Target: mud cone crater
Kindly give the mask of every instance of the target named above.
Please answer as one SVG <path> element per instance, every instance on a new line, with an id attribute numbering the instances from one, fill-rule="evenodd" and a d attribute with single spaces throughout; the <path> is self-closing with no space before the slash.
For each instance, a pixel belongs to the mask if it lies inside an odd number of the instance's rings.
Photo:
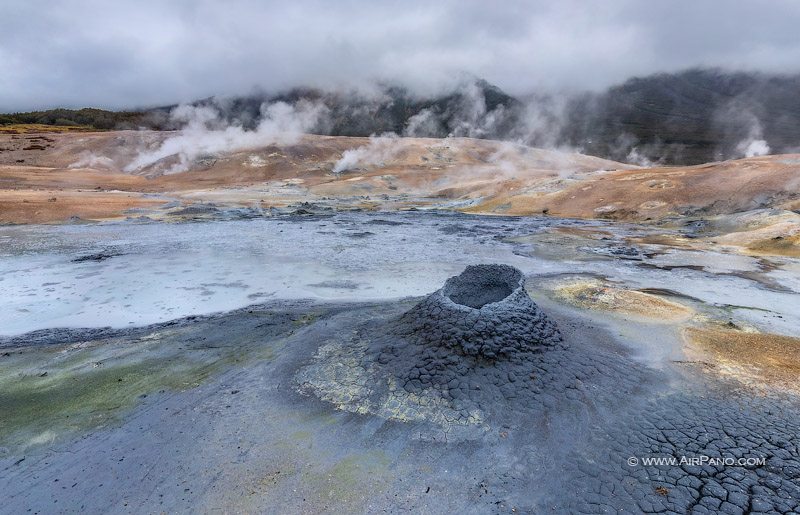
<path id="1" fill-rule="evenodd" d="M 526 354 L 535 353 L 561 343 L 561 336 L 556 326 L 531 299 L 524 288 L 524 275 L 517 269 L 507 265 L 469 265 L 461 275 L 449 278 L 443 287 L 432 294 L 402 316 L 394 329 L 394 333 L 412 344 L 427 346 L 430 350 L 447 349 L 455 356 L 470 356 L 483 359 L 516 361 L 522 359 Z"/>
<path id="2" fill-rule="evenodd" d="M 507 265 L 469 265 L 461 275 L 448 279 L 443 287 L 430 295 L 400 317 L 370 345 L 365 357 L 390 374 L 405 391 L 416 394 L 433 389 L 449 400 L 485 408 L 487 400 L 514 399 L 532 394 L 530 377 L 540 374 L 538 367 L 540 353 L 562 345 L 562 337 L 557 327 L 531 299 L 524 288 L 524 276 L 518 269 Z"/>

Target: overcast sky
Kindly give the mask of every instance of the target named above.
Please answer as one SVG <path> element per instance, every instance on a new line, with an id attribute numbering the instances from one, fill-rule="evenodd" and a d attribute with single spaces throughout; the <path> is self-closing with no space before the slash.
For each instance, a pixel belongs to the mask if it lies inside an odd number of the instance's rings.
<path id="1" fill-rule="evenodd" d="M 800 0 L 666 0 L 438 1 L 397 1 L 295 0 L 275 1 L 56 1 L 0 0 L 0 112 L 49 108 L 54 106 L 121 108 L 169 104 L 219 94 L 247 93 L 258 87 L 273 90 L 298 85 L 331 86 L 369 83 L 373 80 L 398 81 L 424 92 L 441 88 L 464 72 L 482 77 L 515 95 L 543 89 L 598 90 L 633 76 L 700 66 L 779 72 L 800 72 Z"/>

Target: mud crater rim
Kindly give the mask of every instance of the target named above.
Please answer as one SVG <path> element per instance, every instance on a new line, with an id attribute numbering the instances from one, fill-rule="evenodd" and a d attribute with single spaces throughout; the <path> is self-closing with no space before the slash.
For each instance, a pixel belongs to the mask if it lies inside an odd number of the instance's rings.
<path id="1" fill-rule="evenodd" d="M 515 268 L 507 265 L 476 265 L 468 267 L 459 275 L 448 279 L 441 291 L 442 295 L 450 301 L 460 307 L 479 310 L 485 306 L 501 302 L 508 298 L 518 289 L 522 287 L 524 278 L 521 272 Z"/>

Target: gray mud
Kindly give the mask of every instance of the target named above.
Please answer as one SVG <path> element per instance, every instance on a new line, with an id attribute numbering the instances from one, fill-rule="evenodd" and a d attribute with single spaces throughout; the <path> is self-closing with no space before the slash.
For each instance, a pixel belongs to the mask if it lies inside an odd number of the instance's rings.
<path id="1" fill-rule="evenodd" d="M 223 313 L 190 316 L 142 327 L 45 329 L 0 340 L 0 513 L 372 513 L 378 512 L 445 513 L 795 513 L 800 511 L 800 407 L 796 397 L 723 379 L 701 363 L 672 363 L 674 339 L 671 329 L 572 308 L 547 298 L 529 269 L 524 278 L 510 267 L 476 269 L 424 297 L 362 304 L 280 299 Z M 506 238 L 541 232 L 556 221 L 499 217 L 487 219 L 458 215 L 350 213 L 319 219 L 297 213 L 277 222 L 315 235 L 322 225 L 363 250 L 386 244 L 386 230 L 416 246 L 470 245 L 526 263 L 533 245 L 508 242 Z M 651 270 L 647 276 L 630 260 L 602 256 L 596 267 L 601 276 L 631 281 L 633 286 L 702 306 L 701 297 L 725 293 L 734 282 L 722 269 L 719 280 L 709 271 Z M 739 296 L 749 303 L 783 297 L 741 278 Z M 336 276 L 314 284 L 329 289 L 364 288 L 362 281 Z M 415 243 L 417 223 L 444 239 Z M 367 223 L 375 236 L 353 239 L 346 235 Z M 595 261 L 569 264 L 582 274 L 592 272 Z M 128 254 L 101 260 L 98 267 L 126 259 Z M 565 270 L 541 270 L 552 278 Z M 81 250 L 91 256 L 105 247 Z M 521 286 L 525 279 L 534 301 Z"/>
<path id="2" fill-rule="evenodd" d="M 183 389 L 155 384 L 131 407 L 117 408 L 117 422 L 66 433 L 52 442 L 20 448 L 8 447 L 1 463 L 4 513 L 39 512 L 278 512 L 282 513 L 408 511 L 417 512 L 514 513 L 623 511 L 660 513 L 751 512 L 792 513 L 800 496 L 798 451 L 799 411 L 792 400 L 757 396 L 701 374 L 691 381 L 676 372 L 651 370 L 628 356 L 626 344 L 606 329 L 551 308 L 549 314 L 563 338 L 545 350 L 526 355 L 524 376 L 511 366 L 486 361 L 462 372 L 474 383 L 466 385 L 471 419 L 425 417 L 427 411 L 445 413 L 461 402 L 457 396 L 438 396 L 441 404 L 418 402 L 416 415 L 395 417 L 390 406 L 371 405 L 369 400 L 389 394 L 386 370 L 405 370 L 368 352 L 370 344 L 381 346 L 387 330 L 415 310 L 414 303 L 387 303 L 369 306 L 288 307 L 284 309 L 248 310 L 190 321 L 174 336 L 161 326 L 116 335 L 125 346 L 152 333 L 160 336 L 160 348 L 191 344 L 213 349 L 238 345 L 238 353 L 212 355 L 224 363 Z M 308 382 L 355 354 L 361 358 L 354 368 L 380 366 L 365 384 L 370 391 L 365 404 L 356 398 L 320 400 L 320 393 L 353 392 L 344 375 L 314 391 Z M 762 457 L 765 464 L 750 466 L 628 465 L 629 457 Z M 412 384 L 395 392 L 419 396 L 420 390 Z M 16 348 L 10 353 L 38 352 Z"/>

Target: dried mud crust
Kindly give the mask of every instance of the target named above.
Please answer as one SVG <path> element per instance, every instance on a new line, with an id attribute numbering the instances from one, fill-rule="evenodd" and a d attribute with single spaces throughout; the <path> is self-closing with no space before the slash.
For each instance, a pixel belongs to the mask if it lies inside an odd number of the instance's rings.
<path id="1" fill-rule="evenodd" d="M 404 313 L 374 319 L 366 318 L 345 336 L 331 339 L 296 376 L 302 390 L 347 411 L 407 422 L 431 422 L 442 428 L 444 440 L 458 446 L 475 439 L 491 446 L 486 464 L 471 463 L 476 485 L 472 493 L 479 499 L 499 499 L 519 512 L 612 513 L 796 513 L 800 508 L 800 418 L 796 401 L 759 395 L 750 389 L 709 376 L 696 383 L 675 387 L 666 372 L 654 370 L 634 361 L 590 323 L 553 312 L 559 327 L 531 301 L 505 294 L 504 284 L 516 284 L 515 272 L 500 270 L 482 283 L 484 294 L 463 298 L 477 284 L 471 274 L 449 280 L 444 287 Z M 521 309 L 525 323 L 510 315 L 507 324 L 520 324 L 516 330 L 499 331 L 483 328 L 464 337 L 464 320 L 479 312 L 472 326 L 506 302 L 509 313 L 529 301 L 534 308 Z M 685 459 L 761 459 L 747 463 L 681 463 Z M 671 459 L 675 462 L 645 463 L 644 458 Z M 492 327 L 501 327 L 504 321 L 501 315 Z M 413 425 L 415 435 L 423 426 Z"/>
<path id="2" fill-rule="evenodd" d="M 617 511 L 647 513 L 693 514 L 797 513 L 800 508 L 800 464 L 798 460 L 800 424 L 793 409 L 781 402 L 745 395 L 691 396 L 674 393 L 640 407 L 621 412 L 603 440 L 594 444 L 596 449 L 605 449 L 589 458 L 573 456 L 566 464 L 562 481 L 572 486 L 552 501 L 572 513 L 597 513 Z M 674 462 L 644 463 L 648 458 L 674 459 Z"/>
<path id="3" fill-rule="evenodd" d="M 549 359 L 545 356 L 556 349 L 564 349 L 562 336 L 555 324 L 532 301 L 524 288 L 524 276 L 518 269 L 505 265 L 471 265 L 459 276 L 450 278 L 443 287 L 406 312 L 380 327 L 365 323 L 349 338 L 336 340 L 322 347 L 312 363 L 301 370 L 297 377 L 302 389 L 335 404 L 339 409 L 403 420 L 427 420 L 448 428 L 454 425 L 482 425 L 494 413 L 504 412 L 509 403 L 518 400 L 520 409 L 539 408 L 548 396 L 539 396 L 552 373 L 561 369 L 558 358 Z M 555 391 L 563 393 L 565 389 L 575 389 L 574 397 L 580 396 L 580 377 L 594 375 L 594 367 L 587 363 L 586 368 L 575 374 L 558 379 Z"/>
<path id="4" fill-rule="evenodd" d="M 316 395 L 346 411 L 409 422 L 424 421 L 441 425 L 451 443 L 479 439 L 491 446 L 489 462 L 469 464 L 475 475 L 475 496 L 501 500 L 521 513 L 557 512 L 590 514 L 608 512 L 657 513 L 797 513 L 800 503 L 800 419 L 794 402 L 754 395 L 752 391 L 708 377 L 709 383 L 678 390 L 668 386 L 664 372 L 654 371 L 599 343 L 600 333 L 583 339 L 592 326 L 558 317 L 564 341 L 544 351 L 531 353 L 523 366 L 478 359 L 472 367 L 462 367 L 458 380 L 466 379 L 467 392 L 454 397 L 448 384 L 401 382 L 406 368 L 398 368 L 398 362 L 415 359 L 409 356 L 380 364 L 373 358 L 381 352 L 373 347 L 397 337 L 390 329 L 376 338 L 375 320 L 365 320 L 347 338 L 322 346 L 314 363 L 303 368 L 299 377 Z M 763 463 L 735 464 L 704 464 L 680 463 L 681 458 L 763 458 Z M 645 458 L 674 458 L 676 463 L 644 463 Z M 409 312 L 394 317 L 397 325 Z M 629 466 L 631 456 L 640 461 Z M 505 435 L 495 444 L 496 434 Z"/>
<path id="5" fill-rule="evenodd" d="M 427 343 L 429 330 L 409 325 L 408 316 L 418 308 L 388 318 L 366 319 L 346 336 L 335 337 L 320 347 L 311 360 L 297 372 L 295 378 L 300 391 L 317 397 L 345 411 L 407 422 L 424 421 L 436 424 L 453 439 L 457 434 L 466 438 L 478 437 L 489 429 L 537 414 L 574 410 L 581 413 L 590 405 L 616 401 L 608 397 L 608 392 L 632 392 L 647 380 L 632 372 L 628 363 L 606 350 L 580 348 L 574 349 L 564 343 L 554 323 L 548 319 L 544 325 L 553 331 L 545 346 L 537 347 L 534 340 L 527 351 L 519 348 L 508 357 L 486 358 L 474 347 L 475 355 L 466 354 L 459 345 L 433 347 Z M 477 433 L 466 427 L 454 431 L 459 426 L 471 426 Z M 514 339 L 520 345 L 527 342 L 523 339 Z"/>

